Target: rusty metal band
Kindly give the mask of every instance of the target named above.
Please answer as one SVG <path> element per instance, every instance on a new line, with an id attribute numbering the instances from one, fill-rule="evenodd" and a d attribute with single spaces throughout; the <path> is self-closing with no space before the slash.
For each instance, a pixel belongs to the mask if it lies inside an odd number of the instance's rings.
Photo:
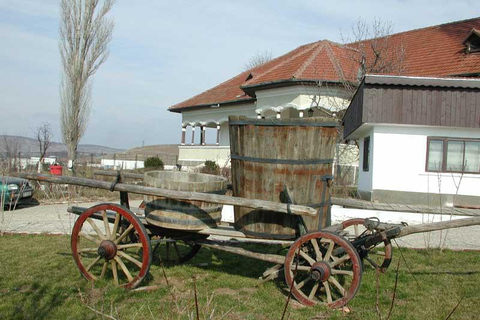
<path id="1" fill-rule="evenodd" d="M 280 164 L 290 164 L 294 165 L 296 164 L 300 165 L 323 164 L 329 164 L 333 163 L 333 159 L 280 159 L 262 158 L 243 156 L 238 155 L 234 154 L 231 154 L 231 159 L 234 160 L 253 162 L 263 163 Z"/>
<path id="2" fill-rule="evenodd" d="M 229 121 L 229 125 L 246 125 L 269 126 L 288 126 L 311 127 L 326 127 L 330 128 L 335 127 L 339 127 L 339 124 L 335 122 L 315 122 L 285 121 L 274 119 L 264 119 L 260 120 L 252 119 L 250 120 L 239 120 Z"/>
<path id="3" fill-rule="evenodd" d="M 164 223 L 174 224 L 181 225 L 202 225 L 215 223 L 217 224 L 221 222 L 221 217 L 217 218 L 201 219 L 194 219 L 188 220 L 176 219 L 168 217 L 149 214 L 147 217 L 148 220 L 152 220 Z"/>

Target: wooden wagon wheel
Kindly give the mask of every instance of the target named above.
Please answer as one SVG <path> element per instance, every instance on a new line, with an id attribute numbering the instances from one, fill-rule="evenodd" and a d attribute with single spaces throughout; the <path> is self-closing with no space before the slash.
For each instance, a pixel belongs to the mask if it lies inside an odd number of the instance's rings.
<path id="1" fill-rule="evenodd" d="M 202 246 L 200 245 L 188 240 L 174 239 L 167 237 L 160 236 L 158 241 L 155 245 L 153 249 L 153 255 L 154 259 L 157 258 L 163 263 L 168 264 L 166 265 L 180 264 L 184 263 L 190 260 L 198 253 Z"/>
<path id="2" fill-rule="evenodd" d="M 354 297 L 360 285 L 363 270 L 358 253 L 348 240 L 334 233 L 320 231 L 307 234 L 297 239 L 288 252 L 285 261 L 285 278 L 294 297 L 304 305 L 311 306 L 318 304 L 325 304 L 333 308 L 341 307 Z"/>
<path id="3" fill-rule="evenodd" d="M 389 239 L 385 239 L 383 242 L 383 247 L 374 247 L 362 249 L 359 253 L 362 260 L 365 260 L 376 269 L 383 273 L 386 271 L 390 264 L 392 259 L 392 247 L 391 243 Z M 365 235 L 371 235 L 374 231 L 367 229 L 364 225 L 365 219 L 361 218 L 356 218 L 347 220 L 341 223 L 343 233 L 341 234 L 345 237 L 350 241 L 353 241 L 358 238 Z"/>
<path id="4" fill-rule="evenodd" d="M 73 257 L 81 273 L 86 279 L 95 281 L 111 277 L 115 285 L 127 288 L 133 288 L 139 285 L 148 273 L 151 262 L 151 244 L 145 228 L 138 218 L 129 210 L 117 204 L 100 204 L 90 208 L 80 215 L 75 224 L 72 232 L 71 245 Z M 100 220 L 93 218 L 93 216 L 100 216 Z M 141 250 L 142 254 L 138 255 Z"/>

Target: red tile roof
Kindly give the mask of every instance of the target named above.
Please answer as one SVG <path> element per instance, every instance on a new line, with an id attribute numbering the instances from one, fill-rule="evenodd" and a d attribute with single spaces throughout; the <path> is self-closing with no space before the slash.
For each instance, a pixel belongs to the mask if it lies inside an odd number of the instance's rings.
<path id="1" fill-rule="evenodd" d="M 352 56 L 359 44 L 340 45 L 327 40 L 323 40 L 301 46 L 289 52 L 262 65 L 242 73 L 208 90 L 169 108 L 170 111 L 179 112 L 186 108 L 209 106 L 215 104 L 228 104 L 254 101 L 254 96 L 249 89 L 269 84 L 285 85 L 300 81 L 324 81 L 339 82 L 343 80 L 354 81 L 358 70 L 358 64 L 353 61 Z M 480 74 L 480 53 L 466 54 L 464 41 L 471 33 L 472 29 L 480 29 L 480 17 L 395 34 L 388 37 L 389 47 L 397 49 L 403 47 L 402 71 L 378 72 L 385 74 L 400 74 L 406 76 L 438 77 L 457 76 L 465 76 L 473 74 Z M 360 44 L 368 46 L 373 40 L 368 40 Z M 244 92 L 251 93 L 251 97 Z"/>

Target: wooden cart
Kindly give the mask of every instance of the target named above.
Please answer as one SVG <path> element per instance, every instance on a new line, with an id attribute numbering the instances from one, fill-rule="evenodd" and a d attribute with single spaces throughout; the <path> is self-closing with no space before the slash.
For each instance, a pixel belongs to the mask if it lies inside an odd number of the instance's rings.
<path id="1" fill-rule="evenodd" d="M 152 261 L 158 257 L 164 263 L 180 263 L 190 260 L 204 246 L 273 263 L 275 267 L 269 270 L 274 273 L 284 272 L 286 282 L 295 298 L 304 305 L 325 304 L 332 308 L 344 306 L 354 297 L 360 286 L 364 265 L 368 263 L 383 272 L 388 268 L 392 257 L 391 239 L 414 233 L 432 231 L 480 224 L 480 217 L 412 226 L 382 223 L 376 219 L 353 219 L 318 230 L 306 230 L 302 217 L 316 214 L 316 210 L 306 206 L 203 193 L 175 191 L 122 183 L 122 176 L 118 174 L 115 183 L 89 179 L 20 173 L 19 177 L 46 182 L 68 184 L 119 191 L 121 204 L 105 203 L 88 208 L 72 207 L 68 210 L 79 216 L 73 227 L 71 238 L 72 255 L 82 275 L 88 280 L 95 281 L 110 277 L 116 285 L 128 288 L 136 288 L 147 275 Z M 286 256 L 249 251 L 238 245 L 238 239 L 247 239 L 246 235 L 230 227 L 209 228 L 198 231 L 188 231 L 162 228 L 149 224 L 143 215 L 135 213 L 130 209 L 127 192 L 185 200 L 207 201 L 215 203 L 270 210 L 298 216 L 297 240 L 291 241 L 256 239 L 248 239 L 265 244 L 282 244 L 290 246 Z"/>

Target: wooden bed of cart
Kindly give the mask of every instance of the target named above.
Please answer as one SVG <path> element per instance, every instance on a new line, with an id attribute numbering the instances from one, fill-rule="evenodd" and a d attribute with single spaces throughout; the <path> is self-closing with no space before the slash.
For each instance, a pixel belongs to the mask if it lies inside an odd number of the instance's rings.
<path id="1" fill-rule="evenodd" d="M 40 181 L 120 191 L 120 204 L 106 203 L 87 208 L 72 206 L 69 211 L 79 216 L 74 225 L 71 237 L 72 255 L 82 275 L 89 280 L 111 279 L 116 285 L 128 288 L 136 288 L 147 275 L 152 261 L 159 260 L 164 262 L 183 263 L 192 258 L 203 246 L 269 262 L 276 265 L 269 270 L 272 274 L 284 272 L 286 282 L 295 298 L 304 305 L 325 304 L 332 308 L 344 306 L 354 297 L 360 286 L 364 265 L 368 263 L 383 272 L 388 268 L 392 258 L 392 239 L 411 234 L 480 224 L 480 217 L 409 226 L 402 224 L 387 224 L 374 219 L 353 219 L 318 230 L 306 230 L 301 217 L 318 214 L 316 210 L 310 207 L 292 204 L 250 199 L 223 195 L 169 190 L 123 183 L 123 179 L 129 175 L 118 175 L 115 183 L 90 179 L 23 173 L 18 173 L 19 177 Z M 181 200 L 203 201 L 279 212 L 299 217 L 297 236 L 293 241 L 251 238 L 231 227 L 222 226 L 195 231 L 191 231 L 162 228 L 148 223 L 142 214 L 134 213 L 129 204 L 128 193 L 156 196 Z M 286 255 L 259 253 L 242 248 L 239 244 L 239 238 L 264 244 L 281 244 L 289 247 Z"/>

